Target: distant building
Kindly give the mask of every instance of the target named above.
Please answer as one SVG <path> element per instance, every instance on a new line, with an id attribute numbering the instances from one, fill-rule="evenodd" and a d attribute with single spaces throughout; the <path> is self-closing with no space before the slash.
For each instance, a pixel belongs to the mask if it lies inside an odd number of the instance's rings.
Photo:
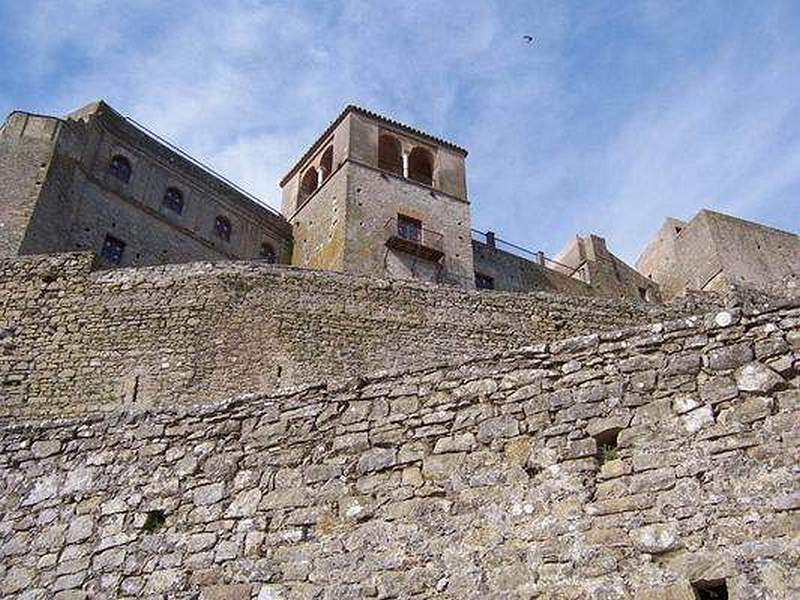
<path id="1" fill-rule="evenodd" d="M 386 277 L 409 278 L 472 287 L 474 278 L 470 234 L 470 213 L 467 198 L 464 160 L 468 152 L 458 146 L 358 107 L 348 106 L 280 182 L 283 193 L 282 213 L 293 225 L 294 237 L 293 265 Z"/>
<path id="2" fill-rule="evenodd" d="M 7 256 L 74 251 L 95 251 L 102 266 L 135 266 L 208 260 L 259 259 L 288 262 L 291 251 L 292 228 L 279 214 L 253 200 L 250 196 L 139 128 L 103 102 L 97 102 L 61 118 L 14 111 L 0 129 L 0 253 Z"/>
<path id="3" fill-rule="evenodd" d="M 733 286 L 748 288 L 780 294 L 797 290 L 797 279 L 800 274 L 800 238 L 795 234 L 709 210 L 702 210 L 687 223 L 673 218 L 667 219 L 636 262 L 636 268 L 640 273 L 658 284 L 665 299 L 669 300 L 687 290 L 708 291 L 724 291 Z"/>
<path id="4" fill-rule="evenodd" d="M 198 261 L 259 260 L 308 268 L 513 292 L 547 291 L 571 295 L 621 298 L 636 302 L 659 302 L 688 290 L 717 291 L 733 285 L 777 292 L 796 283 L 800 250 L 797 235 L 704 210 L 688 223 L 669 218 L 633 269 L 608 250 L 605 239 L 595 235 L 577 236 L 553 259 L 500 240 L 493 232 L 481 233 L 471 228 L 465 161 L 468 152 L 457 145 L 359 107 L 347 106 L 281 180 L 281 214 L 101 101 L 86 106 L 62 118 L 14 111 L 0 128 L 0 256 L 93 250 L 101 268 L 140 266 Z"/>

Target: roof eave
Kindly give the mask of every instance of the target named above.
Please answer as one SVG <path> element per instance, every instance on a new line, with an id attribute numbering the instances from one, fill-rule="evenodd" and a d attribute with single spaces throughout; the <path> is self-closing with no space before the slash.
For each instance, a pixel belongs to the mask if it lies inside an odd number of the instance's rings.
<path id="1" fill-rule="evenodd" d="M 302 164 L 317 151 L 320 146 L 349 113 L 357 113 L 390 126 L 400 129 L 413 135 L 418 136 L 455 151 L 465 156 L 469 155 L 467 150 L 451 142 L 431 135 L 407 125 L 361 107 L 352 104 L 346 106 L 339 115 L 314 142 L 311 146 L 295 163 L 281 180 L 279 185 L 283 187 L 296 173 Z"/>

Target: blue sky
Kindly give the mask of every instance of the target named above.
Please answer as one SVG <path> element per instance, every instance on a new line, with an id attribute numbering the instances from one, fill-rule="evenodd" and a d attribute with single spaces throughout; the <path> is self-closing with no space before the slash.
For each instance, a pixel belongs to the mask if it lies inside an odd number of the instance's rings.
<path id="1" fill-rule="evenodd" d="M 610 248 L 631 262 L 667 215 L 686 219 L 705 206 L 796 232 L 800 223 L 800 1 L 728 0 L 452 2 L 422 1 L 263 2 L 252 0 L 179 1 L 0 0 L 0 113 L 18 109 L 59 115 L 101 97 L 277 207 L 279 178 L 345 104 L 356 103 L 460 144 L 470 151 L 467 168 L 474 228 L 496 230 L 500 237 L 552 255 L 575 233 L 595 232 L 607 238 Z M 527 33 L 537 38 L 530 46 L 521 37 Z"/>

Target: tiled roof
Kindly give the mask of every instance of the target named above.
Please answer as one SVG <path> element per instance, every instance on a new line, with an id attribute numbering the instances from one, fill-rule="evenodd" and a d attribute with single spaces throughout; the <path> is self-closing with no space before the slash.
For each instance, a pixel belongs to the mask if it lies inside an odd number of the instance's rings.
<path id="1" fill-rule="evenodd" d="M 311 146 L 303 155 L 292 167 L 280 182 L 281 187 L 294 175 L 301 164 L 303 163 L 318 149 L 320 145 L 341 122 L 347 114 L 352 112 L 357 113 L 395 128 L 403 130 L 416 136 L 424 138 L 433 142 L 439 145 L 447 147 L 467 156 L 467 150 L 455 144 L 441 138 L 436 137 L 417 129 L 382 115 L 355 105 L 347 105 L 339 115 L 314 142 Z"/>

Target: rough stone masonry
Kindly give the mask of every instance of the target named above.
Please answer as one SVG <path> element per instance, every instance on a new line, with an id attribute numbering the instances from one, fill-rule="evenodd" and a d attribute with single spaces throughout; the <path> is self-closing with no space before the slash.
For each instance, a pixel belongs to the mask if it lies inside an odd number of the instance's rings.
<path id="1" fill-rule="evenodd" d="M 388 369 L 401 369 L 514 348 L 529 343 L 686 315 L 690 307 L 649 305 L 539 293 L 523 294 L 472 291 L 420 283 L 271 266 L 253 262 L 200 263 L 92 272 L 92 255 L 87 253 L 29 257 L 0 261 L 0 417 L 62 416 L 115 408 L 123 404 L 169 404 L 215 400 L 246 391 L 273 389 L 278 386 L 336 379 Z"/>
<path id="2" fill-rule="evenodd" d="M 800 593 L 798 442 L 800 438 L 800 305 L 788 303 L 759 313 L 734 310 L 544 343 L 461 362 L 357 379 L 336 386 L 310 385 L 268 395 L 249 395 L 214 404 L 145 409 L 130 406 L 113 413 L 4 425 L 0 437 L 0 592 L 3 598 L 200 598 L 204 600 L 326 598 L 510 598 L 690 600 L 711 586 L 724 586 L 732 600 L 797 598 Z"/>

